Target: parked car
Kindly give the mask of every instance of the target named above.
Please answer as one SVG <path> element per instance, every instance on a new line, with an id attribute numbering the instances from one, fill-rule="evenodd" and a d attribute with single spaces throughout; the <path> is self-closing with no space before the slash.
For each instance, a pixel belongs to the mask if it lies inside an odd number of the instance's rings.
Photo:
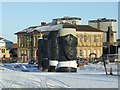
<path id="1" fill-rule="evenodd" d="M 35 60 L 32 58 L 31 58 L 28 63 L 29 64 L 34 64 Z"/>
<path id="2" fill-rule="evenodd" d="M 77 58 L 77 62 L 78 66 L 82 66 L 89 63 L 88 62 L 86 59 L 82 58 Z"/>

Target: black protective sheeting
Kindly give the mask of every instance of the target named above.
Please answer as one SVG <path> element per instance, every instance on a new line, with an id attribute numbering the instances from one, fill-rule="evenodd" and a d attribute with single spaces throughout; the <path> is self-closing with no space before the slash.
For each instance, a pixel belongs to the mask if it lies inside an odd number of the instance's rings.
<path id="1" fill-rule="evenodd" d="M 51 31 L 48 36 L 49 44 L 49 60 L 58 60 L 58 40 L 57 42 L 58 31 Z"/>
<path id="2" fill-rule="evenodd" d="M 49 42 L 49 60 L 56 61 L 57 60 L 58 62 L 58 43 L 57 39 L 58 35 L 58 31 L 53 31 L 49 32 L 48 38 Z M 54 72 L 55 71 L 55 67 L 57 66 L 54 66 L 50 65 L 49 68 L 48 72 L 49 71 L 50 72 Z"/>
<path id="3" fill-rule="evenodd" d="M 42 66 L 43 54 L 42 45 L 43 47 L 43 39 L 38 39 L 38 68 L 39 70 Z"/>
<path id="4" fill-rule="evenodd" d="M 49 67 L 49 62 L 48 58 L 49 52 L 49 43 L 47 39 L 43 39 L 42 52 L 43 53 L 42 62 L 43 71 L 46 71 Z"/>
<path id="5" fill-rule="evenodd" d="M 43 54 L 43 58 L 48 58 L 49 52 L 49 43 L 47 39 L 43 39 L 43 43 L 42 48 L 43 52 L 42 50 Z"/>
<path id="6" fill-rule="evenodd" d="M 77 51 L 77 38 L 75 37 L 71 34 L 68 35 L 60 37 L 58 37 L 58 41 L 59 51 L 59 55 L 58 60 L 61 61 L 68 61 L 75 60 L 76 59 Z"/>
<path id="7" fill-rule="evenodd" d="M 39 39 L 38 42 L 38 69 L 43 68 L 43 70 L 44 72 L 44 69 L 48 69 L 49 65 L 48 57 L 49 53 L 49 44 L 47 39 L 45 38 L 41 39 Z"/>

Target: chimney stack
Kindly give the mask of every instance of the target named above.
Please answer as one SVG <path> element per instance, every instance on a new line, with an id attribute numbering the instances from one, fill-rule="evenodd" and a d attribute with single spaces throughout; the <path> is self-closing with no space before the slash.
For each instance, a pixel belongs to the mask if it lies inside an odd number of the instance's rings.
<path id="1" fill-rule="evenodd" d="M 46 24 L 46 22 L 41 22 L 41 26 L 45 26 Z"/>

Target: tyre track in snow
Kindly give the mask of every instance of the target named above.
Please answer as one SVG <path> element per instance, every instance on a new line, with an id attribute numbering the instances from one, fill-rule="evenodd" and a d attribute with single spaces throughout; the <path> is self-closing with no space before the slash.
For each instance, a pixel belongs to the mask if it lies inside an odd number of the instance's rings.
<path id="1" fill-rule="evenodd" d="M 33 76 L 34 78 L 39 77 L 39 78 L 42 77 L 42 86 L 45 86 L 42 88 L 63 88 L 68 87 L 70 86 L 61 81 L 54 78 L 47 77 L 46 75 L 39 75 L 39 76 L 35 74 Z"/>
<path id="2" fill-rule="evenodd" d="M 9 88 L 14 87 L 14 85 L 18 86 L 19 87 L 24 87 L 28 88 L 33 87 L 31 88 L 36 87 L 44 87 L 42 84 L 42 82 L 39 78 L 39 81 L 32 80 L 36 77 L 34 77 L 28 78 L 27 77 L 27 75 L 29 77 L 29 75 L 28 74 L 24 75 L 26 73 L 21 72 L 23 73 L 15 71 L 11 71 L 13 72 L 9 71 L 10 73 L 10 77 L 9 75 L 5 75 L 7 76 L 3 78 L 1 82 L 2 82 L 2 87 L 5 88 Z M 37 85 L 40 85 L 38 86 L 36 86 L 36 85 L 37 82 Z M 23 78 L 25 77 L 26 77 L 26 78 Z"/>
<path id="3" fill-rule="evenodd" d="M 70 86 L 61 81 L 54 78 L 46 78 L 45 82 L 47 86 L 47 87 L 51 88 L 49 87 L 54 88 L 52 87 L 57 88 L 70 88 Z M 56 86 L 50 82 L 52 82 L 54 81 L 54 83 L 58 84 Z"/>
<path id="4" fill-rule="evenodd" d="M 79 75 L 75 74 L 77 75 L 73 74 L 69 74 L 69 78 L 74 78 L 75 77 L 77 79 L 82 79 L 87 80 L 96 81 L 107 82 L 105 83 L 110 82 L 114 83 L 112 82 L 117 83 L 119 83 L 112 80 L 106 79 L 107 80 L 95 78 L 93 75 L 91 79 L 89 76 L 90 75 L 82 74 L 77 74 Z M 106 77 L 107 77 L 111 75 L 107 75 Z M 97 77 L 99 77 L 98 75 Z M 87 78 L 87 76 L 88 76 L 88 77 Z M 102 76 L 101 75 L 101 77 L 102 77 Z M 116 77 L 116 76 L 115 75 L 115 77 Z"/>

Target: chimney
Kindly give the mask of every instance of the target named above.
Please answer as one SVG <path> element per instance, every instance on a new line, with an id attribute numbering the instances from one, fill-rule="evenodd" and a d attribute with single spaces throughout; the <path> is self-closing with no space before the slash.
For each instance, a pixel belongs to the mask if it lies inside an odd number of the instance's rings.
<path id="1" fill-rule="evenodd" d="M 41 26 L 45 26 L 46 24 L 46 22 L 41 22 Z"/>

